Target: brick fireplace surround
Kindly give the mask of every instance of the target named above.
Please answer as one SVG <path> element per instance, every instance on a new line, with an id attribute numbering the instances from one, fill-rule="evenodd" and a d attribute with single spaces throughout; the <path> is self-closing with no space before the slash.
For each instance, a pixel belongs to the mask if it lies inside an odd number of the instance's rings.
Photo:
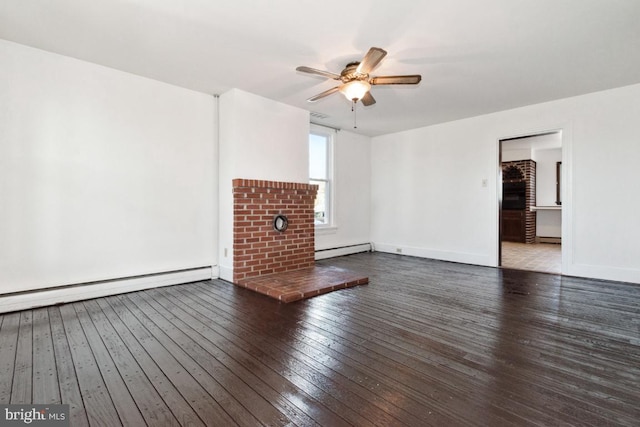
<path id="1" fill-rule="evenodd" d="M 318 187 L 311 184 L 244 179 L 233 179 L 233 209 L 234 214 L 233 245 L 233 283 L 287 302 L 309 297 L 337 289 L 368 283 L 368 278 L 345 271 L 338 271 L 334 268 L 315 267 L 315 244 L 314 203 Z M 280 214 L 288 218 L 288 228 L 282 232 L 275 230 L 273 225 L 274 217 Z"/>

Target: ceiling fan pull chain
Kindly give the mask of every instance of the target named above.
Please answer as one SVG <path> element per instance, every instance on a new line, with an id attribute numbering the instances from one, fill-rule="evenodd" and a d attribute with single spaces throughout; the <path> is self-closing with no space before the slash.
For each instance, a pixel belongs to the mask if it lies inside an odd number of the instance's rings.
<path id="1" fill-rule="evenodd" d="M 352 101 L 352 110 L 354 117 L 354 129 L 357 129 L 357 114 L 356 112 L 357 108 L 357 104 L 356 106 L 357 101 L 358 100 L 354 99 Z"/>

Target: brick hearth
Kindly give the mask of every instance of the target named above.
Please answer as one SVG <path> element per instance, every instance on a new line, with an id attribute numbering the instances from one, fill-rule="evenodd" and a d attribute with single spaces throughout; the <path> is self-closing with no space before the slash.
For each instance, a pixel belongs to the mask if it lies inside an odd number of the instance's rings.
<path id="1" fill-rule="evenodd" d="M 327 266 L 316 266 L 297 270 L 241 280 L 238 285 L 279 300 L 286 303 L 308 298 L 337 290 L 369 283 L 367 277 L 342 268 Z"/>

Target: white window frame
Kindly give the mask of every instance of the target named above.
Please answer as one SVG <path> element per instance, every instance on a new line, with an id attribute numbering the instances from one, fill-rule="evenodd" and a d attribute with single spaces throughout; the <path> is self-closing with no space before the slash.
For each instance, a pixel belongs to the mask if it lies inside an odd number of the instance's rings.
<path id="1" fill-rule="evenodd" d="M 335 227 L 334 202 L 335 189 L 334 168 L 334 151 L 335 131 L 331 129 L 315 125 L 311 125 L 309 134 L 319 136 L 326 138 L 327 142 L 326 162 L 327 178 L 321 178 L 309 176 L 309 180 L 313 185 L 313 181 L 325 183 L 325 212 L 327 219 L 325 224 L 315 224 L 316 229 L 330 229 Z"/>

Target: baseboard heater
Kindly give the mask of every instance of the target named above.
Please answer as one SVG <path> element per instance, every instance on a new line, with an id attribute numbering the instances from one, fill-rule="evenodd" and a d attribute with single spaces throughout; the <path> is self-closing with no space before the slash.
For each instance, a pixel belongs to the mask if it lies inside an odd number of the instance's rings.
<path id="1" fill-rule="evenodd" d="M 213 276 L 214 268 L 210 266 L 200 267 L 128 277 L 54 287 L 0 295 L 0 313 L 15 311 L 95 298 L 124 293 L 159 287 L 205 280 L 210 280 Z"/>
<path id="2" fill-rule="evenodd" d="M 372 251 L 372 243 L 363 243 L 361 244 L 356 244 L 324 249 L 316 250 L 315 253 L 315 260 L 330 258 L 347 255 L 363 252 L 367 252 Z"/>

